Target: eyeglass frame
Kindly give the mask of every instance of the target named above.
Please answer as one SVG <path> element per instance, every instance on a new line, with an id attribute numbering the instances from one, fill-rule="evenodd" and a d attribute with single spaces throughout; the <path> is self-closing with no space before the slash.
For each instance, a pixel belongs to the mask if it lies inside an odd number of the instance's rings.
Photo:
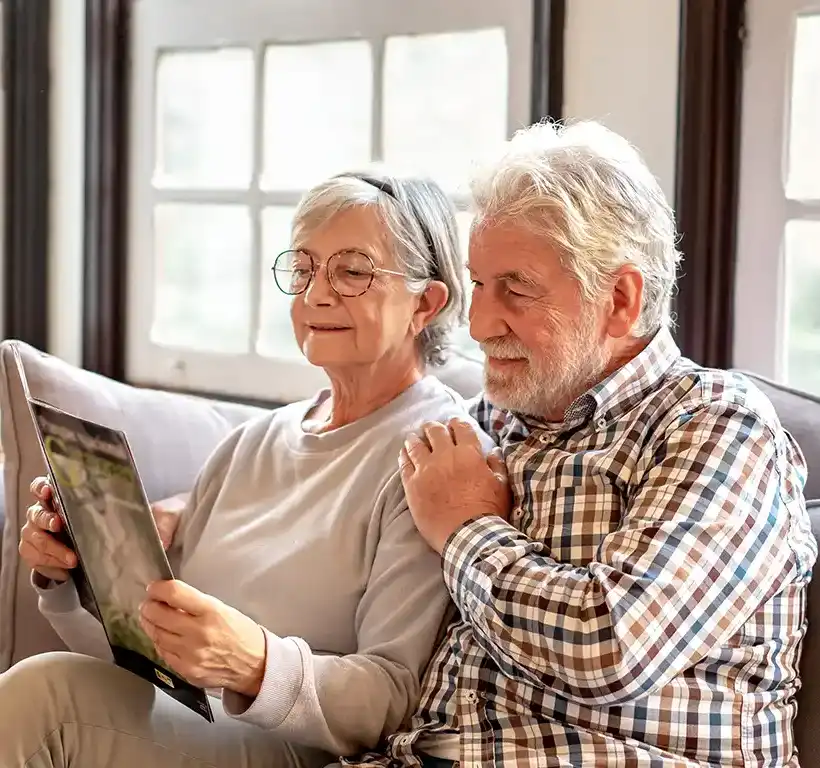
<path id="1" fill-rule="evenodd" d="M 286 249 L 277 255 L 271 268 L 277 288 L 284 294 L 290 296 L 297 296 L 305 293 L 310 287 L 317 273 L 324 267 L 328 278 L 328 284 L 337 295 L 343 298 L 357 298 L 365 294 L 371 287 L 376 274 L 387 274 L 400 277 L 408 278 L 408 274 L 384 268 L 377 267 L 372 257 L 365 252 L 355 249 L 346 249 L 333 253 L 323 264 L 308 251 L 301 249 Z M 359 293 L 350 295 L 341 293 L 336 287 L 328 267 L 334 259 L 346 254 L 353 254 L 364 257 L 370 263 L 371 273 L 367 286 Z M 277 279 L 277 262 L 286 254 L 302 254 L 308 256 L 311 266 L 310 276 L 303 289 L 295 292 L 284 290 Z"/>

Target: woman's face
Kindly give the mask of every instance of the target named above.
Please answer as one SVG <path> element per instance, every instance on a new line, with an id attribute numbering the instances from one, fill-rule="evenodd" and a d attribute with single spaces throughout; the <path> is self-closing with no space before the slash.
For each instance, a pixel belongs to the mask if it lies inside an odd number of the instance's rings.
<path id="1" fill-rule="evenodd" d="M 312 364 L 331 370 L 351 366 L 372 365 L 387 357 L 402 360 L 415 355 L 415 338 L 432 315 L 425 311 L 426 298 L 409 292 L 402 277 L 376 272 L 367 291 L 356 297 L 339 296 L 330 285 L 326 268 L 327 261 L 334 254 L 344 251 L 357 251 L 369 256 L 376 268 L 401 271 L 394 258 L 390 234 L 374 208 L 355 205 L 336 214 L 322 226 L 294 244 L 295 248 L 311 255 L 315 266 L 315 274 L 307 290 L 293 298 L 291 316 L 296 339 L 304 355 Z"/>

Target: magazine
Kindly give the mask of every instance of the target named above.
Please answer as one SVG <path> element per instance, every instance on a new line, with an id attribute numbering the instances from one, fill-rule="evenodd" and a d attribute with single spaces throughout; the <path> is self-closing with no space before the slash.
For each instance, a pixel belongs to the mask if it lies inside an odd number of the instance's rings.
<path id="1" fill-rule="evenodd" d="M 23 378 L 25 392 L 46 464 L 57 507 L 64 524 L 64 542 L 75 551 L 79 564 L 71 572 L 83 606 L 98 618 L 105 630 L 115 663 L 148 681 L 213 723 L 213 715 L 206 692 L 176 675 L 159 656 L 152 641 L 139 625 L 139 607 L 145 598 L 147 584 L 173 578 L 127 439 L 123 432 L 74 416 L 31 396 Z M 18 357 L 21 378 L 25 374 Z"/>

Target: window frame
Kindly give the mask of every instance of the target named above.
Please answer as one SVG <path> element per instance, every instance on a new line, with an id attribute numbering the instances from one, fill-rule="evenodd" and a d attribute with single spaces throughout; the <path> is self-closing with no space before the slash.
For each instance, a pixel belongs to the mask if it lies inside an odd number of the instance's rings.
<path id="1" fill-rule="evenodd" d="M 820 0 L 783 0 L 775 4 L 762 0 L 748 0 L 747 13 L 748 42 L 744 80 L 738 232 L 737 273 L 734 296 L 734 366 L 779 381 L 787 380 L 787 285 L 785 243 L 785 227 L 790 220 L 820 220 L 820 199 L 801 201 L 789 199 L 786 190 L 790 109 L 792 90 L 792 73 L 797 15 L 820 13 Z"/>
<path id="2" fill-rule="evenodd" d="M 264 46 L 273 42 L 309 42 L 358 36 L 380 40 L 394 34 L 419 34 L 505 26 L 510 51 L 525 50 L 523 56 L 510 55 L 508 127 L 510 131 L 531 121 L 533 19 L 500 0 L 452 0 L 446 4 L 425 0 L 396 10 L 396 6 L 353 0 L 336 0 L 335 14 L 322 13 L 327 0 L 301 0 L 297 3 L 271 4 L 265 0 L 244 0 L 232 4 L 209 0 L 207 12 L 202 7 L 203 0 L 141 0 L 135 5 L 132 23 L 132 115 L 134 124 L 141 126 L 130 146 L 129 223 L 128 247 L 131 254 L 152 253 L 150 217 L 155 201 L 201 200 L 233 202 L 238 196 L 226 192 L 186 194 L 183 190 L 152 191 L 154 125 L 153 112 L 155 59 L 159 50 L 171 48 L 204 48 L 210 45 L 252 47 L 255 51 L 257 77 L 262 72 Z M 127 272 L 128 291 L 126 341 L 126 377 L 137 384 L 234 395 L 243 398 L 265 397 L 281 403 L 304 398 L 326 383 L 325 374 L 305 362 L 262 358 L 252 350 L 246 355 L 220 355 L 160 347 L 150 343 L 150 324 L 153 314 L 151 291 L 145 289 L 154 284 L 154 259 L 129 258 Z M 262 191 L 256 183 L 251 194 L 254 216 L 265 204 L 294 203 L 294 196 Z M 256 152 L 260 152 L 258 124 L 262 117 L 262 82 L 256 77 Z M 256 246 L 252 274 L 260 273 L 261 248 Z M 258 154 L 254 163 L 255 180 L 262 168 Z M 380 98 L 378 76 L 374 96 L 377 103 Z M 380 68 L 378 47 L 375 66 Z M 276 35 L 263 33 L 276 28 Z"/>

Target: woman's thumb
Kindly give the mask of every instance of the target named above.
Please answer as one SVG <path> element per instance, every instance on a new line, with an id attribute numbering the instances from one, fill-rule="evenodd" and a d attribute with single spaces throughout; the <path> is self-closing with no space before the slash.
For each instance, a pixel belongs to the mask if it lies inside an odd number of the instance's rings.
<path id="1" fill-rule="evenodd" d="M 487 457 L 487 463 L 492 472 L 501 480 L 506 481 L 507 479 L 507 470 L 500 447 L 496 447 L 491 450 Z"/>

